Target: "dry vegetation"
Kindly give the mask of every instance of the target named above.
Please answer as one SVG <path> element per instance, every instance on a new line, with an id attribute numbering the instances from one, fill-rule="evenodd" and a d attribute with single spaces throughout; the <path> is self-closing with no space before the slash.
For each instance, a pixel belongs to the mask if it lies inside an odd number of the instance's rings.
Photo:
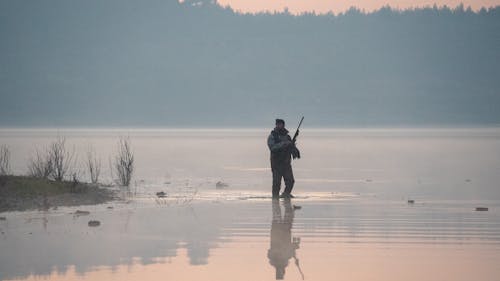
<path id="1" fill-rule="evenodd" d="M 0 145 L 0 212 L 7 211 L 37 209 L 46 209 L 53 207 L 104 203 L 115 198 L 115 192 L 104 188 L 99 183 L 101 172 L 101 160 L 93 147 L 89 146 L 84 164 L 90 178 L 90 183 L 80 182 L 81 172 L 77 167 L 77 156 L 74 148 L 68 149 L 65 137 L 58 137 L 45 148 L 36 147 L 28 163 L 28 175 L 24 176 L 18 175 L 11 175 L 11 153 L 9 147 L 5 145 Z M 115 182 L 119 185 L 125 187 L 130 185 L 134 170 L 134 155 L 129 138 L 121 137 L 118 143 L 118 150 L 114 158 L 112 173 L 116 172 Z"/>
<path id="2" fill-rule="evenodd" d="M 131 147 L 130 138 L 120 138 L 118 145 L 118 153 L 114 160 L 114 165 L 115 171 L 117 175 L 116 183 L 121 186 L 129 186 L 131 181 L 132 176 L 134 171 L 134 155 Z"/>
<path id="3" fill-rule="evenodd" d="M 0 176 L 10 175 L 10 151 L 8 146 L 6 145 L 1 145 L 0 148 Z"/>

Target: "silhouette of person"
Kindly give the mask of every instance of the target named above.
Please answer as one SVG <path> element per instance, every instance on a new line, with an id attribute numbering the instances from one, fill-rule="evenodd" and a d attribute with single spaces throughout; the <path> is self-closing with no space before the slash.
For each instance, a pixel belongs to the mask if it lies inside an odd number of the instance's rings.
<path id="1" fill-rule="evenodd" d="M 271 167 L 273 179 L 272 186 L 272 194 L 273 198 L 278 198 L 281 187 L 281 180 L 283 177 L 285 184 L 285 188 L 280 197 L 287 198 L 291 198 L 295 197 L 291 193 L 295 182 L 292 169 L 291 160 L 293 154 L 298 154 L 300 159 L 300 153 L 289 135 L 289 131 L 285 127 L 285 121 L 282 119 L 276 119 L 276 127 L 273 129 L 268 137 L 267 142 L 270 152 Z"/>
<path id="2" fill-rule="evenodd" d="M 295 251 L 299 248 L 300 238 L 292 238 L 291 230 L 292 228 L 294 216 L 294 210 L 291 204 L 291 200 L 289 198 L 285 198 L 283 202 L 285 213 L 283 217 L 282 216 L 281 207 L 278 199 L 273 199 L 272 202 L 272 216 L 273 214 L 270 237 L 270 248 L 267 255 L 269 259 L 270 264 L 276 268 L 276 280 L 283 280 L 285 273 L 285 269 L 287 266 L 290 258 L 295 257 Z M 296 258 L 296 262 L 298 266 L 298 261 Z"/>

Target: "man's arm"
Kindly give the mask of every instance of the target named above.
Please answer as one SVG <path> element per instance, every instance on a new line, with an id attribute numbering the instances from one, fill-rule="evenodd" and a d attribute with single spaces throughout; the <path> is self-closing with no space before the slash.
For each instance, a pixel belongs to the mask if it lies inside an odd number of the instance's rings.
<path id="1" fill-rule="evenodd" d="M 282 150 L 286 148 L 292 142 L 288 141 L 284 141 L 276 143 L 272 134 L 270 134 L 267 141 L 268 146 L 271 152 L 277 152 Z"/>

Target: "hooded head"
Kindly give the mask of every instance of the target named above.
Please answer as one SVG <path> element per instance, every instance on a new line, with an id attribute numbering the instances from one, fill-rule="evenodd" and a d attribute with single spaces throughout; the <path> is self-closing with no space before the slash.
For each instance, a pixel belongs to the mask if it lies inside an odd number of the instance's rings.
<path id="1" fill-rule="evenodd" d="M 285 126 L 285 121 L 282 119 L 276 119 L 275 124 L 276 124 L 276 128 L 279 130 L 283 129 Z"/>

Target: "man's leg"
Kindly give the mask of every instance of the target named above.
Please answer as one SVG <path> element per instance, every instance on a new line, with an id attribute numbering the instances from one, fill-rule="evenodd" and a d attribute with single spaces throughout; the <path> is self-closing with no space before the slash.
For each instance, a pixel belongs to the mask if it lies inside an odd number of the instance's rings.
<path id="1" fill-rule="evenodd" d="M 278 168 L 277 165 L 271 165 L 272 169 L 273 182 L 272 183 L 272 194 L 273 198 L 278 198 L 281 186 L 281 180 L 282 176 L 281 169 Z"/>
<path id="2" fill-rule="evenodd" d="M 291 194 L 294 184 L 295 181 L 294 178 L 291 164 L 289 164 L 285 166 L 283 172 L 283 176 L 285 184 L 285 187 L 284 194 Z"/>

